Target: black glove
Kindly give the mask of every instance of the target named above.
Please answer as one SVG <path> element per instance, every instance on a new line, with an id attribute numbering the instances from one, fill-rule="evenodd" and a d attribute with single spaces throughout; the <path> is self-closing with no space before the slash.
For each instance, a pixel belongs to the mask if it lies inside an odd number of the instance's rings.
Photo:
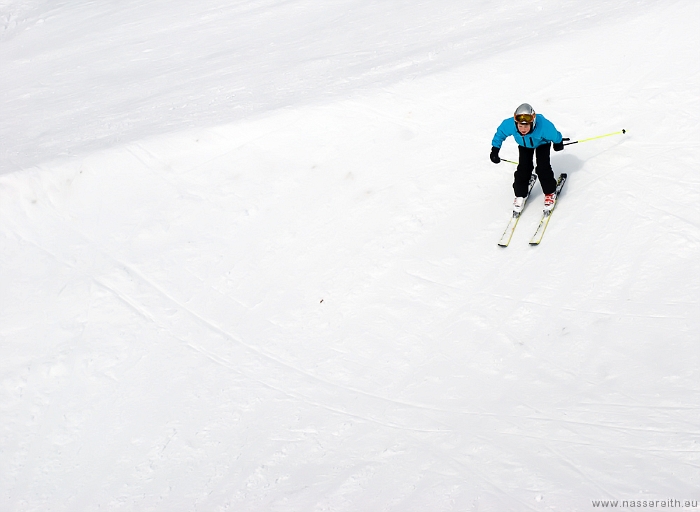
<path id="1" fill-rule="evenodd" d="M 499 154 L 500 148 L 494 147 L 493 146 L 491 152 L 490 156 L 490 160 L 495 164 L 496 164 L 500 163 L 501 159 L 500 160 Z"/>
<path id="2" fill-rule="evenodd" d="M 567 138 L 563 138 L 561 143 L 553 143 L 553 147 L 554 151 L 560 151 L 564 149 L 564 141 L 568 141 L 571 139 Z"/>

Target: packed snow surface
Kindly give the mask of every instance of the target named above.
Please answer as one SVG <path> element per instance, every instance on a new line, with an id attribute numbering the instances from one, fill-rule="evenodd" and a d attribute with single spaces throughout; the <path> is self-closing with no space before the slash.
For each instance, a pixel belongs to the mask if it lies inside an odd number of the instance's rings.
<path id="1" fill-rule="evenodd" d="M 700 4 L 695 0 L 551 0 L 458 1 L 342 0 L 122 0 L 0 0 L 0 510 L 5 511 L 511 511 L 589 511 L 602 499 L 638 506 L 699 508 L 700 492 L 700 48 Z M 570 175 L 541 246 L 527 245 L 540 217 L 542 194 L 538 184 L 508 248 L 496 246 L 510 214 L 513 164 L 491 165 L 488 155 L 494 130 L 521 102 L 529 102 L 574 141 L 627 129 L 622 133 L 573 145 L 551 157 L 555 171 Z M 509 138 L 500 156 L 516 161 L 518 148 Z"/>

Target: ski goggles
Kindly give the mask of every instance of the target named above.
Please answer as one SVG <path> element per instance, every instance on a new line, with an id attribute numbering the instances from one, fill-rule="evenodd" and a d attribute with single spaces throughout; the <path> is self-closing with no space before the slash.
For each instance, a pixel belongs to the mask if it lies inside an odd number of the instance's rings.
<path id="1" fill-rule="evenodd" d="M 532 124 L 535 118 L 535 114 L 516 114 L 515 117 L 516 122 L 520 124 Z"/>

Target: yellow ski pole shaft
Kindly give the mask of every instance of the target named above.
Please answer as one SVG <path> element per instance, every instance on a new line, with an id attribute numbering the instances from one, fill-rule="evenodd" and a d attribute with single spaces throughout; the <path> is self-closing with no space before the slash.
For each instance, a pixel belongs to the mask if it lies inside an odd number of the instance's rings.
<path id="1" fill-rule="evenodd" d="M 563 144 L 565 145 L 570 145 L 584 142 L 602 138 L 620 134 L 625 134 L 627 130 L 623 129 L 622 130 L 615 132 L 597 136 L 579 140 L 577 141 L 567 142 Z"/>
<path id="2" fill-rule="evenodd" d="M 563 146 L 570 145 L 580 143 L 602 138 L 626 133 L 626 129 L 622 129 L 622 130 L 615 132 L 597 136 L 579 140 L 578 141 L 564 142 Z M 516 165 L 518 165 L 518 162 L 513 161 L 501 158 L 501 162 L 502 161 Z M 569 139 L 564 138 L 563 141 L 568 141 Z"/>

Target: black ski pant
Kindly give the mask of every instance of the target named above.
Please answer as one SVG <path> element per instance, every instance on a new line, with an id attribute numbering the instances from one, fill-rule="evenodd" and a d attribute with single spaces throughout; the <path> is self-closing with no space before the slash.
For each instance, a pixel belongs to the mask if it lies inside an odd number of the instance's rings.
<path id="1" fill-rule="evenodd" d="M 527 194 L 530 177 L 534 169 L 540 182 L 544 194 L 549 194 L 555 192 L 556 188 L 556 182 L 550 161 L 550 154 L 551 142 L 534 148 L 519 146 L 519 163 L 514 174 L 514 181 L 513 186 L 516 197 L 525 197 Z M 533 156 L 536 157 L 537 166 L 535 168 L 533 164 Z"/>

